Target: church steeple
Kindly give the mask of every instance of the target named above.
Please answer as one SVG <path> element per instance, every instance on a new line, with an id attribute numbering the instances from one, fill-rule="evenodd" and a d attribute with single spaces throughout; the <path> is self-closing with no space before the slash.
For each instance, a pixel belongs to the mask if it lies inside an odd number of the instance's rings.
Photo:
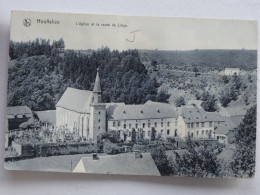
<path id="1" fill-rule="evenodd" d="M 99 68 L 97 68 L 97 72 L 94 86 L 93 92 L 97 93 L 101 93 L 102 92 L 101 89 L 100 81 L 99 72 Z"/>

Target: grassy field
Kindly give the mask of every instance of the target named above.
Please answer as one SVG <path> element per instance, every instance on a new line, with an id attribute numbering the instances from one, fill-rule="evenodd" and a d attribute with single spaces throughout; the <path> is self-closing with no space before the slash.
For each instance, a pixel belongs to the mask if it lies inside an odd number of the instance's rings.
<path id="1" fill-rule="evenodd" d="M 92 155 L 90 154 L 78 154 L 76 155 L 67 155 L 59 156 L 43 157 L 31 159 L 22 160 L 13 162 L 5 162 L 5 169 L 12 170 L 20 170 L 39 171 L 45 171 L 66 172 L 71 172 L 75 167 L 81 158 L 82 157 L 88 157 Z M 107 155 L 108 154 L 97 154 L 101 156 Z"/>

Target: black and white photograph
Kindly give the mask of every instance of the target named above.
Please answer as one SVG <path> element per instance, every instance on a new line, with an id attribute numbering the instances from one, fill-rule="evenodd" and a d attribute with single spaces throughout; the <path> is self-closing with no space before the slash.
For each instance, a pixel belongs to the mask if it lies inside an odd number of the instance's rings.
<path id="1" fill-rule="evenodd" d="M 5 169 L 10 170 L 44 171 L 101 174 L 198 177 L 218 178 L 251 178 L 255 176 L 257 80 L 257 22 L 252 20 L 236 20 L 135 16 L 126 16 L 19 11 L 13 11 L 11 18 L 8 75 L 8 84 L 5 141 Z"/>

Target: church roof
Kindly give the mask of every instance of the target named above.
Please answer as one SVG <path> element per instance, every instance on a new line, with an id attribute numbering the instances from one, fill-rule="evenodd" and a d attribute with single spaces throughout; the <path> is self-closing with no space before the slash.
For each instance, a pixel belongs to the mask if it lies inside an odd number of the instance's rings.
<path id="1" fill-rule="evenodd" d="M 135 155 L 132 153 L 123 153 L 116 155 L 100 156 L 99 155 L 97 160 L 93 160 L 93 158 L 91 157 L 82 157 L 78 164 L 76 166 L 73 172 L 89 173 L 102 174 L 117 174 L 140 175 L 151 175 L 160 176 L 160 174 L 150 153 L 141 153 L 142 158 L 135 158 Z"/>
<path id="2" fill-rule="evenodd" d="M 117 104 L 114 104 L 107 106 L 108 120 L 128 120 L 126 119 L 133 120 L 145 119 L 166 118 L 176 118 L 177 116 L 176 108 L 172 105 L 167 103 L 163 103 L 157 102 L 148 101 L 144 104 L 137 105 L 133 105 Z"/>
<path id="3" fill-rule="evenodd" d="M 83 113 L 89 113 L 89 107 L 93 91 L 83 90 L 81 90 L 73 88 L 68 87 L 64 93 L 61 98 L 56 105 L 56 107 L 60 107 L 71 110 L 76 112 Z"/>
<path id="4" fill-rule="evenodd" d="M 93 91 L 94 92 L 101 92 L 101 87 L 99 73 L 99 69 L 97 69 L 97 72 L 94 86 Z"/>

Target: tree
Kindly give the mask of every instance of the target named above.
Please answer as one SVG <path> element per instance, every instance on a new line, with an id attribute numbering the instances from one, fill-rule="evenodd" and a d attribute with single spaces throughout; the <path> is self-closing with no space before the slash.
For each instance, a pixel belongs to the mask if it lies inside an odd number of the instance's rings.
<path id="1" fill-rule="evenodd" d="M 132 128 L 131 141 L 134 143 L 136 143 L 136 139 L 137 141 L 136 136 L 136 132 L 134 128 Z"/>
<path id="2" fill-rule="evenodd" d="M 172 173 L 172 167 L 170 162 L 168 158 L 167 157 L 164 146 L 160 145 L 158 145 L 153 148 L 152 147 L 151 154 L 153 159 L 159 171 L 162 176 L 171 175 Z"/>
<path id="3" fill-rule="evenodd" d="M 256 142 L 256 105 L 255 105 L 248 110 L 242 122 L 237 129 L 235 135 L 235 141 L 236 149 L 233 155 L 233 162 L 231 162 L 231 167 L 233 171 L 235 177 L 253 177 L 255 173 L 255 164 Z"/>
<path id="4" fill-rule="evenodd" d="M 184 99 L 181 95 L 180 97 L 176 99 L 175 103 L 177 107 L 181 107 L 181 106 L 186 104 Z"/>
<path id="5" fill-rule="evenodd" d="M 216 100 L 214 95 L 209 95 L 207 99 L 204 101 L 203 101 L 201 105 L 204 110 L 208 112 L 214 112 L 216 111 L 215 104 Z"/>
<path id="6" fill-rule="evenodd" d="M 197 144 L 189 138 L 187 140 L 187 150 L 185 153 L 181 154 L 177 152 L 175 152 L 176 157 L 175 162 L 173 166 L 173 171 L 174 175 L 184 176 L 203 177 L 207 176 L 210 177 L 219 176 L 219 174 L 221 166 L 219 161 L 217 158 L 217 154 L 212 146 L 208 145 L 201 145 Z"/>
<path id="7" fill-rule="evenodd" d="M 156 132 L 154 127 L 152 127 L 151 134 L 151 141 L 154 141 L 156 137 Z"/>

